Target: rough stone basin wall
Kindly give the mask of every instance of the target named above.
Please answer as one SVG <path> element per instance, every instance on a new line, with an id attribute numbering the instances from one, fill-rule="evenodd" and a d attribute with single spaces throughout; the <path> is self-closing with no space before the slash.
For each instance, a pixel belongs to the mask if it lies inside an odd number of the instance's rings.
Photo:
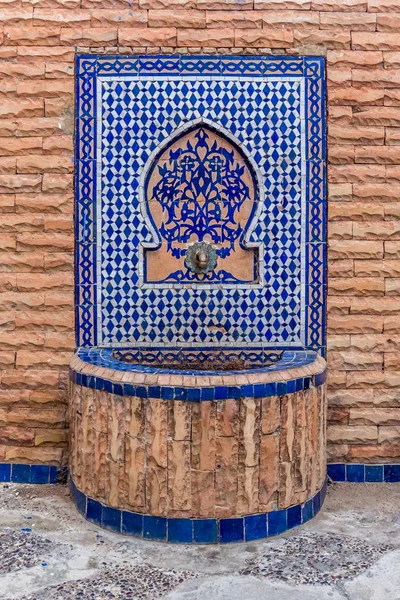
<path id="1" fill-rule="evenodd" d="M 327 56 L 329 117 L 329 306 L 328 335 L 330 376 L 329 453 L 333 461 L 396 462 L 400 456 L 400 370 L 398 354 L 400 343 L 400 210 L 398 204 L 400 169 L 400 9 L 398 0 L 239 0 L 61 0 L 0 0 L 0 205 L 2 213 L 0 231 L 0 324 L 2 330 L 0 352 L 0 461 L 66 464 L 66 440 L 67 368 L 74 345 L 73 240 L 73 170 L 74 56 L 76 52 L 139 53 L 233 53 L 322 54 Z"/>
<path id="2" fill-rule="evenodd" d="M 225 518 L 282 509 L 305 502 L 321 489 L 326 475 L 325 431 L 326 409 L 325 385 L 286 395 L 261 398 L 246 398 L 195 403 L 119 396 L 73 383 L 71 399 L 71 475 L 76 486 L 86 495 L 108 506 L 159 516 L 197 518 Z"/>

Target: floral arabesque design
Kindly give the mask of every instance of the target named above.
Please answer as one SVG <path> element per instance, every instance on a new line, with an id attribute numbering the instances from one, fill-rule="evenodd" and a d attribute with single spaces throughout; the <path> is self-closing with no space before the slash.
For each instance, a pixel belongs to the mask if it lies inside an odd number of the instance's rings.
<path id="1" fill-rule="evenodd" d="M 244 229 L 236 220 L 236 215 L 245 200 L 250 200 L 250 190 L 243 178 L 246 166 L 235 160 L 234 151 L 218 145 L 217 140 L 212 141 L 206 130 L 202 126 L 195 134 L 196 141 L 194 145 L 188 139 L 184 147 L 169 151 L 168 162 L 157 166 L 160 178 L 151 191 L 150 198 L 159 202 L 166 217 L 159 229 L 159 233 L 167 242 L 167 248 L 177 259 L 187 252 L 175 244 L 196 240 L 203 241 L 207 235 L 212 243 L 221 245 L 216 252 L 223 258 L 229 255 L 234 247 L 234 242 L 242 236 Z"/>

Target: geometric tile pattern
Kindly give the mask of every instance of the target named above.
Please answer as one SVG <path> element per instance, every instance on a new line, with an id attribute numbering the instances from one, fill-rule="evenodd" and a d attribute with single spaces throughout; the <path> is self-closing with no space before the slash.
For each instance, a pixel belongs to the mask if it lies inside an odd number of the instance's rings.
<path id="1" fill-rule="evenodd" d="M 324 63 L 322 58 L 260 57 L 111 57 L 79 56 L 77 60 L 77 154 L 76 183 L 77 205 L 76 235 L 77 243 L 77 344 L 81 346 L 122 347 L 224 347 L 253 350 L 310 348 L 323 352 L 325 321 L 325 136 Z M 154 241 L 143 211 L 143 177 L 159 147 L 197 123 L 203 123 L 234 142 L 253 166 L 258 180 L 258 205 L 248 242 L 259 250 L 259 278 L 256 283 L 224 282 L 183 285 L 175 282 L 151 284 L 143 281 L 143 246 Z"/>

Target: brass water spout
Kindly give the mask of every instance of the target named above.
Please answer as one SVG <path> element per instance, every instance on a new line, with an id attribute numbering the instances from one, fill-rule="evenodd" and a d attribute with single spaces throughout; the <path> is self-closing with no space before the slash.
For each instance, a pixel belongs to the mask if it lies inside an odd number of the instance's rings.
<path id="1" fill-rule="evenodd" d="M 203 251 L 198 251 L 196 255 L 196 261 L 198 265 L 199 269 L 205 269 L 208 265 L 208 259 L 207 254 Z"/>

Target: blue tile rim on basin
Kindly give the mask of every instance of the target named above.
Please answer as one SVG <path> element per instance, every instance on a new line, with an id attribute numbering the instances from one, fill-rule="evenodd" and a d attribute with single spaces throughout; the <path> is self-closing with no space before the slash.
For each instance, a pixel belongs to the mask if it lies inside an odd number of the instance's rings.
<path id="1" fill-rule="evenodd" d="M 111 393 L 121 396 L 132 396 L 144 398 L 161 398 L 167 400 L 193 401 L 195 402 L 221 400 L 244 397 L 265 397 L 293 393 L 313 387 L 319 387 L 325 383 L 327 373 L 325 363 L 314 351 L 285 351 L 281 360 L 265 367 L 239 371 L 187 371 L 158 368 L 121 362 L 112 356 L 113 349 L 85 349 L 79 348 L 74 358 L 78 359 L 79 367 L 72 361 L 70 369 L 70 380 L 77 385 Z M 194 387 L 183 384 L 177 386 L 129 382 L 123 383 L 117 379 L 114 372 L 122 372 L 145 375 L 179 375 L 196 378 L 200 383 Z M 247 374 L 264 376 L 270 374 L 272 379 L 278 374 L 286 374 L 286 380 L 263 382 L 256 383 L 236 384 L 234 376 Z M 306 368 L 318 361 L 322 361 L 315 374 L 308 374 L 304 371 L 291 379 L 290 371 Z M 201 376 L 219 378 L 218 385 L 201 385 Z M 100 367 L 105 369 L 105 374 L 97 375 L 91 374 L 90 367 Z M 227 378 L 231 378 L 233 383 L 226 383 Z"/>
<path id="2" fill-rule="evenodd" d="M 79 490 L 70 476 L 69 482 L 71 497 L 79 512 L 89 521 L 99 526 L 109 530 L 142 539 L 172 543 L 193 544 L 223 544 L 254 541 L 281 534 L 297 526 L 304 524 L 318 514 L 324 502 L 327 488 L 327 478 L 321 489 L 313 496 L 303 504 L 298 504 L 284 509 L 232 518 L 172 518 L 132 512 L 111 507 L 94 500 Z"/>

